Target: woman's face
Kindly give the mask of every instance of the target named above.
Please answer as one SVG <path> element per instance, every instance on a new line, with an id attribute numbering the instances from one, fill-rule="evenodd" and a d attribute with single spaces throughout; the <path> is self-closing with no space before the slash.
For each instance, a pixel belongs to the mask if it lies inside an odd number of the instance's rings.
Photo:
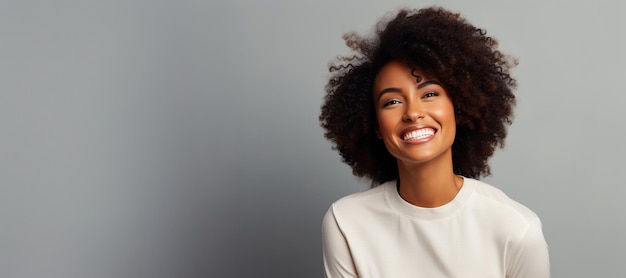
<path id="1" fill-rule="evenodd" d="M 412 164 L 422 164 L 447 154 L 451 160 L 451 147 L 454 141 L 456 130 L 456 124 L 453 104 L 446 91 L 438 81 L 422 76 L 419 83 L 409 67 L 404 63 L 397 61 L 392 61 L 382 67 L 375 79 L 373 96 L 378 125 L 377 134 L 384 142 L 389 152 L 401 162 Z M 415 75 L 421 76 L 421 72 L 413 71 Z"/>

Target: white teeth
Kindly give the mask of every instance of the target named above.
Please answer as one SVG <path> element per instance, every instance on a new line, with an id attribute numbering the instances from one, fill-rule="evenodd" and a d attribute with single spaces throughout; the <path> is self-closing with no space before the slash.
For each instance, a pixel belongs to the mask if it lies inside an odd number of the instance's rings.
<path id="1" fill-rule="evenodd" d="M 431 136 L 434 134 L 434 130 L 430 128 L 424 128 L 422 129 L 421 129 L 406 133 L 403 138 L 403 140 L 418 140 L 427 137 Z"/>

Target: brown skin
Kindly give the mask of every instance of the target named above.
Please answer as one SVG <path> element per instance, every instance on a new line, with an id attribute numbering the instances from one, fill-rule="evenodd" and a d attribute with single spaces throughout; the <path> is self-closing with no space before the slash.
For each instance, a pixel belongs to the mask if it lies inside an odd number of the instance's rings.
<path id="1" fill-rule="evenodd" d="M 432 163 L 429 165 L 424 165 L 421 167 L 405 168 L 400 166 L 400 185 L 399 194 L 404 200 L 416 206 L 428 208 L 438 207 L 446 204 L 454 199 L 463 184 L 463 179 L 438 165 Z"/>
<path id="2" fill-rule="evenodd" d="M 452 152 L 452 145 L 455 139 L 456 125 L 453 103 L 445 90 L 437 80 L 431 79 L 421 79 L 419 84 L 415 76 L 416 72 L 405 63 L 398 61 L 391 61 L 381 68 L 375 79 L 373 95 L 377 121 L 376 135 L 383 140 L 387 149 L 397 160 L 400 182 L 400 195 L 409 203 L 423 207 L 436 207 L 446 204 L 455 197 L 462 184 L 462 179 L 453 173 Z M 411 138 L 410 133 L 416 134 Z"/>

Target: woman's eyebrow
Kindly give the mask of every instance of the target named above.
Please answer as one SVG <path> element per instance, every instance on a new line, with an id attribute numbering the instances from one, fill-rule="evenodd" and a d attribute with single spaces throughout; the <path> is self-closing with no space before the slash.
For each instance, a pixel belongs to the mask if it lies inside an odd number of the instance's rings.
<path id="1" fill-rule="evenodd" d="M 395 93 L 400 93 L 403 91 L 399 88 L 391 87 L 390 88 L 386 88 L 382 90 L 378 93 L 378 99 L 380 100 L 381 97 L 386 93 L 397 92 Z M 439 82 L 435 80 L 427 80 L 417 85 L 417 88 L 420 89 L 430 85 L 438 85 L 442 87 L 444 86 Z"/>
<path id="2" fill-rule="evenodd" d="M 381 90 L 378 94 L 378 100 L 380 100 L 380 99 L 385 93 L 389 93 L 394 92 L 400 93 L 402 92 L 401 89 L 393 87 L 392 87 Z"/>
<path id="3" fill-rule="evenodd" d="M 421 83 L 417 85 L 417 88 L 420 89 L 425 87 L 429 85 L 434 85 L 432 84 L 438 85 L 442 87 L 444 86 L 439 82 L 435 80 L 428 80 L 426 81 Z"/>

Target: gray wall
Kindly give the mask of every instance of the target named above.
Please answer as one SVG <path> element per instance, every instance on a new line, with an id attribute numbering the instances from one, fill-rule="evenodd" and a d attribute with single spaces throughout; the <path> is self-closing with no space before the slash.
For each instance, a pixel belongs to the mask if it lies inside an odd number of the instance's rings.
<path id="1" fill-rule="evenodd" d="M 323 138 L 317 121 L 329 59 L 347 52 L 340 35 L 349 30 L 367 31 L 381 15 L 401 6 L 427 6 L 433 1 L 380 1 L 374 5 L 356 1 L 221 1 L 0 1 L 0 277 L 321 277 L 320 219 L 331 202 L 344 195 L 368 188 L 366 183 L 355 179 Z M 622 200 L 626 192 L 619 174 L 626 152 L 620 145 L 626 138 L 624 126 L 626 39 L 623 1 L 569 2 L 565 5 L 552 1 L 482 1 L 441 1 L 443 6 L 456 10 L 500 40 L 502 49 L 519 57 L 521 63 L 514 72 L 519 84 L 516 118 L 505 149 L 498 152 L 492 161 L 493 176 L 486 179 L 540 214 L 551 253 L 554 277 L 617 277 L 623 273 L 626 228 L 623 223 L 626 204 Z"/>

